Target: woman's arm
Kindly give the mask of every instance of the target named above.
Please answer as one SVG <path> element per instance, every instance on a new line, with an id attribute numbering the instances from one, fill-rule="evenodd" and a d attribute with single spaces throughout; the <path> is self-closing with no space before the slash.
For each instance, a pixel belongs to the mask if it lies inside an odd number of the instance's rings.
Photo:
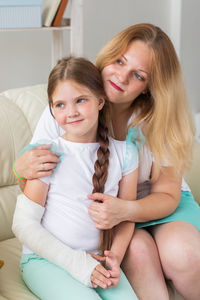
<path id="1" fill-rule="evenodd" d="M 151 185 L 150 194 L 144 198 L 137 200 L 134 207 L 132 207 L 132 210 L 127 219 L 135 219 L 135 222 L 144 222 L 166 217 L 167 216 L 174 212 L 178 205 L 180 200 L 181 194 L 181 187 L 182 179 L 181 175 L 177 180 L 173 179 L 174 178 L 173 169 L 169 167 L 165 167 L 165 171 L 160 173 L 159 177 L 156 182 Z"/>
<path id="2" fill-rule="evenodd" d="M 150 194 L 143 198 L 136 201 L 131 201 L 123 200 L 118 198 L 103 194 L 95 194 L 90 196 L 90 199 L 95 200 L 100 200 L 103 202 L 101 206 L 99 202 L 94 202 L 91 204 L 89 212 L 92 218 L 96 223 L 97 228 L 102 229 L 106 229 L 111 228 L 115 225 L 123 221 L 142 222 L 153 220 L 165 217 L 169 215 L 174 212 L 177 207 L 180 200 L 181 190 L 181 186 L 182 178 L 176 179 L 178 180 L 173 180 L 173 170 L 169 167 L 165 167 L 165 173 L 161 172 L 157 181 L 152 184 Z"/>

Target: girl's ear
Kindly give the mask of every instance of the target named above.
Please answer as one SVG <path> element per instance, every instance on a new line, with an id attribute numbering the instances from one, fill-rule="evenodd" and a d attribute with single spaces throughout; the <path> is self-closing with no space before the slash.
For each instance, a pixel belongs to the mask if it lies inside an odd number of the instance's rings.
<path id="1" fill-rule="evenodd" d="M 103 107 L 105 103 L 105 99 L 103 98 L 99 98 L 99 109 L 100 111 Z"/>

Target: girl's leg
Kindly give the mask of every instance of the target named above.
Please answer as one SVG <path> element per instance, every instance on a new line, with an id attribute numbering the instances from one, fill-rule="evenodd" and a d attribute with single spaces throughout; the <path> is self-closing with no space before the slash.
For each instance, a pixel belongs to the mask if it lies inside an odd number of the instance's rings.
<path id="1" fill-rule="evenodd" d="M 121 272 L 120 281 L 118 285 L 113 288 L 107 289 L 105 289 L 105 290 L 99 287 L 96 290 L 99 295 L 100 295 L 101 299 L 106 300 L 119 300 L 123 299 L 130 300 L 138 300 L 138 299 L 133 290 L 126 277 L 122 271 Z"/>
<path id="2" fill-rule="evenodd" d="M 152 227 L 152 233 L 155 239 L 158 249 L 160 256 L 161 262 L 165 276 L 171 280 L 178 291 L 183 295 L 184 299 L 189 300 L 200 300 L 200 287 L 199 283 L 200 273 L 200 233 L 196 227 L 189 223 L 182 221 L 175 221 L 172 222 Z"/>
<path id="3" fill-rule="evenodd" d="M 158 253 L 157 248 L 155 242 L 150 234 L 146 230 L 142 229 L 136 229 L 133 236 L 132 240 L 127 251 L 122 264 L 122 268 L 130 283 L 134 289 L 137 295 L 140 300 L 168 300 L 169 296 L 167 288 L 162 270 Z"/>
<path id="4" fill-rule="evenodd" d="M 28 287 L 39 299 L 44 300 L 67 300 L 65 299 L 76 300 L 84 299 L 91 300 L 99 300 L 101 299 L 94 289 L 85 286 L 73 278 L 63 269 L 53 264 L 42 258 L 31 259 L 23 265 L 23 271 L 22 275 L 25 282 Z"/>

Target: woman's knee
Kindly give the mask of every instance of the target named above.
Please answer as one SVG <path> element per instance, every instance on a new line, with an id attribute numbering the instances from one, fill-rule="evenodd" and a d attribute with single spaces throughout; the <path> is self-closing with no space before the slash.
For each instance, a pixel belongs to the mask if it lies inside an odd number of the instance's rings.
<path id="1" fill-rule="evenodd" d="M 149 260 L 157 253 L 157 249 L 155 243 L 155 242 L 150 234 L 145 230 L 141 229 L 137 229 L 134 234 L 126 253 L 125 259 L 131 260 L 133 262 L 144 265 Z"/>
<path id="2" fill-rule="evenodd" d="M 194 272 L 200 273 L 200 233 L 190 224 L 186 224 L 186 222 L 174 222 L 174 224 L 170 223 L 155 234 L 155 238 L 157 245 L 161 261 L 162 266 L 165 274 L 168 278 L 172 278 L 176 274 L 188 272 L 188 270 L 194 270 Z"/>

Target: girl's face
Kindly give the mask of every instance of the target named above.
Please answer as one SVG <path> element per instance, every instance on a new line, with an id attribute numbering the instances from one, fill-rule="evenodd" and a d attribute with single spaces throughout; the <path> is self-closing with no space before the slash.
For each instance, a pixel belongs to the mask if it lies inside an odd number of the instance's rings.
<path id="1" fill-rule="evenodd" d="M 102 71 L 102 75 L 104 83 L 105 92 L 110 102 L 114 104 L 131 104 L 135 99 L 138 96 L 142 93 L 146 93 L 148 88 L 148 84 L 150 69 L 150 65 L 151 59 L 150 50 L 147 45 L 143 42 L 139 40 L 134 40 L 136 41 L 131 42 L 126 51 L 122 56 L 113 63 L 105 67 Z"/>
<path id="2" fill-rule="evenodd" d="M 63 137 L 70 141 L 75 142 L 96 142 L 97 134 L 98 120 L 99 112 L 103 107 L 104 103 L 104 99 L 99 98 L 92 93 L 89 89 L 82 85 L 78 84 L 72 80 L 67 80 L 59 82 L 52 96 L 53 103 L 52 107 L 54 116 L 56 120 L 63 130 L 67 131 L 66 132 Z"/>

